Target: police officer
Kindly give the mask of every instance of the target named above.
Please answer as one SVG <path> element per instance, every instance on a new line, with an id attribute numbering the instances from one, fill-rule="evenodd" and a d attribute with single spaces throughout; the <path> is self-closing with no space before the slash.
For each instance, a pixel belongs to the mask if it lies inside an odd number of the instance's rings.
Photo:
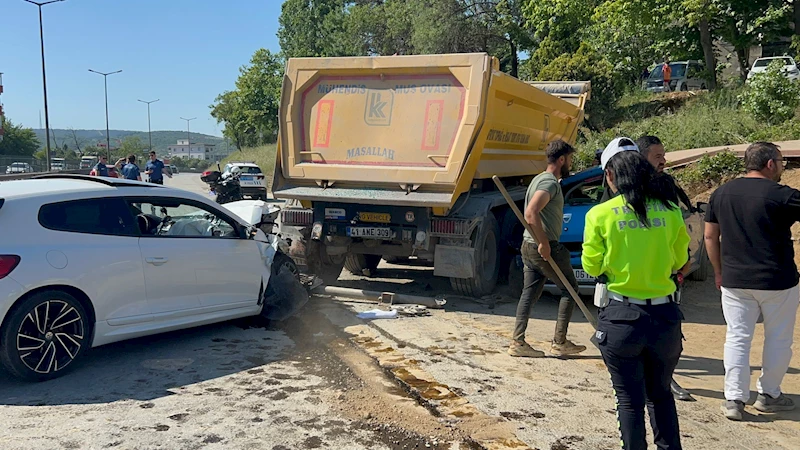
<path id="1" fill-rule="evenodd" d="M 109 173 L 107 165 L 107 157 L 102 155 L 101 155 L 98 162 L 94 168 L 96 176 L 108 177 Z"/>
<path id="2" fill-rule="evenodd" d="M 657 448 L 670 450 L 681 449 L 679 428 L 675 401 L 670 389 L 670 381 L 681 354 L 681 321 L 683 317 L 675 300 L 676 284 L 672 277 L 673 272 L 684 268 L 688 262 L 688 246 L 690 241 L 675 192 L 664 177 L 659 177 L 651 164 L 636 150 L 635 145 L 610 145 L 602 155 L 601 162 L 609 188 L 620 195 L 592 208 L 586 215 L 582 259 L 583 269 L 590 275 L 607 279 L 608 301 L 600 310 L 597 331 L 595 337 L 611 377 L 617 401 L 617 412 L 623 450 L 647 450 L 644 410 L 647 404 Z"/>

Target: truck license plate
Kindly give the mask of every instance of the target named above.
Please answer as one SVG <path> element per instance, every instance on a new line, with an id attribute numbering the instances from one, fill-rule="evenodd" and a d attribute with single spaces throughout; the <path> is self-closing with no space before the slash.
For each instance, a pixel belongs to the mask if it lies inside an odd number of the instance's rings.
<path id="1" fill-rule="evenodd" d="M 585 272 L 584 270 L 580 269 L 574 269 L 574 274 L 576 279 L 579 283 L 582 282 L 586 283 L 587 282 L 594 282 L 597 280 L 596 279 Z"/>
<path id="2" fill-rule="evenodd" d="M 391 239 L 392 233 L 390 228 L 366 227 L 347 227 L 347 236 L 353 237 L 370 238 L 387 239 Z"/>

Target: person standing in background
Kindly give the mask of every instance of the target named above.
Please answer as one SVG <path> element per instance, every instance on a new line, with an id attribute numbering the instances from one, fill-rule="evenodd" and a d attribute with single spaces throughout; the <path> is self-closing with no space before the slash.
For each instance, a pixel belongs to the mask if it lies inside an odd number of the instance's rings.
<path id="1" fill-rule="evenodd" d="M 750 397 L 750 349 L 757 320 L 762 314 L 764 323 L 764 343 L 761 374 L 757 383 L 758 397 L 753 407 L 762 412 L 790 411 L 795 408 L 794 402 L 781 392 L 781 384 L 792 357 L 793 335 L 800 296 L 797 283 L 800 279 L 794 259 L 791 226 L 800 219 L 800 191 L 780 184 L 785 162 L 777 145 L 766 142 L 755 142 L 746 149 L 744 160 L 747 174 L 720 187 L 711 196 L 706 214 L 705 237 L 706 248 L 715 272 L 715 283 L 721 294 L 722 307 L 727 326 L 724 350 L 725 384 L 725 401 L 721 408 L 727 419 L 742 420 L 744 408 Z"/>
<path id="2" fill-rule="evenodd" d="M 100 156 L 98 163 L 94 167 L 94 169 L 96 176 L 108 177 L 109 173 L 107 165 L 107 156 Z"/>
<path id="3" fill-rule="evenodd" d="M 124 165 L 121 170 L 123 178 L 130 180 L 135 180 L 142 181 L 139 167 L 135 163 L 136 159 L 135 155 L 129 155 L 127 158 L 127 164 Z"/>
<path id="4" fill-rule="evenodd" d="M 550 265 L 549 260 L 553 259 L 576 292 L 578 287 L 571 264 L 569 250 L 559 242 L 562 229 L 564 200 L 559 179 L 568 176 L 575 148 L 563 140 L 556 140 L 549 143 L 545 150 L 548 163 L 546 170 L 532 179 L 526 194 L 525 219 L 531 226 L 536 236 L 531 236 L 526 229 L 523 235 L 522 258 L 524 263 L 523 276 L 523 289 L 517 308 L 513 340 L 508 349 L 509 355 L 517 357 L 543 357 L 545 352 L 532 348 L 525 340 L 525 334 L 528 324 L 531 309 L 541 296 L 546 280 L 550 277 L 562 290 L 553 342 L 550 351 L 552 355 L 563 356 L 580 353 L 587 348 L 582 345 L 576 345 L 567 339 L 567 330 L 574 310 L 575 302 Z"/>
<path id="5" fill-rule="evenodd" d="M 172 176 L 171 172 L 167 171 L 163 162 L 157 158 L 155 151 L 151 151 L 149 154 L 150 159 L 145 166 L 145 172 L 148 176 L 148 182 L 163 185 L 163 176 L 166 171 L 167 176 L 171 178 Z"/>
<path id="6" fill-rule="evenodd" d="M 685 192 L 677 183 L 672 176 L 664 171 L 666 164 L 665 154 L 666 152 L 664 146 L 658 137 L 649 135 L 645 135 L 636 140 L 636 144 L 640 152 L 651 164 L 661 176 L 668 177 L 670 182 L 674 185 L 678 198 L 687 208 L 691 212 L 695 212 L 696 208 L 692 205 L 691 201 Z"/>
<path id="7" fill-rule="evenodd" d="M 672 71 L 669 63 L 669 59 L 667 56 L 662 66 L 663 84 L 663 92 L 670 92 L 671 90 L 670 81 L 671 83 L 671 73 Z"/>

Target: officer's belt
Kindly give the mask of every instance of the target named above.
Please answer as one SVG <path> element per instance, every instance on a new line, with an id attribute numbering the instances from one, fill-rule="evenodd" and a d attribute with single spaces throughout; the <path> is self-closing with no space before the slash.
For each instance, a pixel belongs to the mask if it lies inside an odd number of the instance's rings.
<path id="1" fill-rule="evenodd" d="M 653 298 L 647 299 L 639 299 L 621 295 L 613 292 L 608 292 L 609 299 L 621 302 L 625 304 L 632 304 L 649 306 L 666 304 L 674 301 L 674 296 L 672 295 Z"/>

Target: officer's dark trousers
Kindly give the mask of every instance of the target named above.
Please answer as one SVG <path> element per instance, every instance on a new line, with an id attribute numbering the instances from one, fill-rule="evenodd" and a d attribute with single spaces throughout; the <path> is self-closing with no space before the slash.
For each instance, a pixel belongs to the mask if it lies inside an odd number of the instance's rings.
<path id="1" fill-rule="evenodd" d="M 561 288 L 561 296 L 553 341 L 560 344 L 566 340 L 568 326 L 574 310 L 575 303 L 548 262 L 543 260 L 538 252 L 538 246 L 524 241 L 521 251 L 524 264 L 523 281 L 523 289 L 517 309 L 515 327 L 513 338 L 518 341 L 524 340 L 531 309 L 541 296 L 545 284 L 548 278 Z M 551 257 L 577 292 L 578 286 L 571 264 L 569 250 L 562 244 L 557 241 L 550 241 Z"/>
<path id="2" fill-rule="evenodd" d="M 670 387 L 670 382 L 682 350 L 681 321 L 683 317 L 677 305 L 672 303 L 655 306 L 642 306 L 611 300 L 610 304 L 599 312 L 597 338 L 602 356 L 610 373 L 617 401 L 617 414 L 624 450 L 647 450 L 647 446 L 644 416 L 645 405 L 647 405 L 656 445 L 660 449 L 681 450 L 679 427 L 675 403 Z"/>

